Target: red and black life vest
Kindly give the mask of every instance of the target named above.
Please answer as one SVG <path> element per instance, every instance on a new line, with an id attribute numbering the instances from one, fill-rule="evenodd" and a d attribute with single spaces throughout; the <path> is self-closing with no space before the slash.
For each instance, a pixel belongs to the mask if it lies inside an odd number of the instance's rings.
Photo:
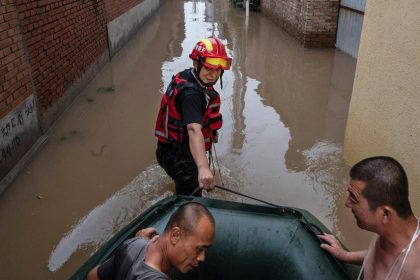
<path id="1" fill-rule="evenodd" d="M 184 135 L 184 128 L 180 114 L 177 110 L 175 104 L 175 99 L 178 94 L 183 94 L 185 88 L 193 88 L 197 89 L 196 94 L 204 94 L 206 101 L 206 107 L 204 115 L 202 117 L 202 131 L 204 138 L 206 151 L 210 150 L 213 143 L 217 142 L 217 130 L 221 128 L 222 124 L 222 116 L 220 112 L 220 96 L 212 87 L 202 88 L 201 87 L 181 78 L 180 72 L 173 77 L 171 82 L 162 98 L 159 112 L 156 123 L 155 131 L 155 135 L 161 143 L 182 143 Z"/>

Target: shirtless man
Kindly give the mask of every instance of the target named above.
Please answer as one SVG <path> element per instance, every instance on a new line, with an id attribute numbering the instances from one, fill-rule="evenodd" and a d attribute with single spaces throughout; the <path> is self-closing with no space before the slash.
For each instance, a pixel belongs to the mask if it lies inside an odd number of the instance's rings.
<path id="1" fill-rule="evenodd" d="M 350 183 L 348 189 L 349 194 L 345 204 L 352 211 L 359 227 L 366 230 L 376 233 L 368 249 L 363 251 L 351 252 L 345 251 L 335 237 L 327 234 L 318 236 L 327 243 L 320 245 L 323 249 L 329 252 L 339 260 L 350 263 L 363 265 L 358 279 L 378 279 L 382 280 L 399 279 L 420 279 L 420 238 L 419 219 L 413 214 L 408 197 L 408 179 L 402 166 L 393 158 L 382 156 L 363 159 L 350 169 Z"/>

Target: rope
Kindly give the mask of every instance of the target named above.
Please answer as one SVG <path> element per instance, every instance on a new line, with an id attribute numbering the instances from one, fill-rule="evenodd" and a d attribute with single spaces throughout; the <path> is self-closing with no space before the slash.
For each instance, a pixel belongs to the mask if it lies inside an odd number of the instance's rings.
<path id="1" fill-rule="evenodd" d="M 279 208 L 284 208 L 284 207 L 262 200 L 261 200 L 257 198 L 246 195 L 236 191 L 231 190 L 225 187 L 224 188 L 224 184 L 222 176 L 219 162 L 216 150 L 214 143 L 213 143 L 212 147 L 214 151 L 214 155 L 217 167 L 219 171 L 218 173 L 220 178 L 221 184 L 223 186 L 215 185 L 215 188 L 217 188 L 234 194 L 251 199 L 268 205 Z M 213 159 L 213 161 L 213 170 L 215 174 L 214 161 Z"/>
<path id="2" fill-rule="evenodd" d="M 197 187 L 190 195 L 189 193 L 189 196 L 193 196 L 200 188 L 201 187 Z"/>
<path id="3" fill-rule="evenodd" d="M 301 216 L 301 220 L 304 225 L 312 232 L 316 235 L 316 234 L 324 234 L 324 233 L 320 227 L 319 227 L 315 224 L 309 222 L 306 218 L 300 211 L 290 208 L 271 203 L 251 196 L 226 188 L 222 186 L 215 185 L 215 188 L 217 188 L 234 194 L 254 200 L 268 205 L 274 207 L 284 209 L 290 209 L 289 211 L 293 212 L 294 213 L 299 213 Z M 318 233 L 315 232 L 317 229 Z M 318 238 L 321 242 L 323 241 Z"/>
<path id="4" fill-rule="evenodd" d="M 214 151 L 214 157 L 219 171 L 219 175 L 222 186 L 216 185 L 214 187 L 243 197 L 257 201 L 276 208 L 286 209 L 290 209 L 289 208 L 272 203 L 241 193 L 224 187 L 224 184 L 222 176 L 219 162 L 216 150 L 214 143 L 213 143 L 212 147 Z M 303 224 L 312 232 L 316 235 L 317 233 L 314 231 L 317 230 L 319 234 L 323 234 L 323 231 L 316 225 L 312 223 L 310 223 L 302 213 L 294 209 L 290 208 L 293 213 L 300 213 Z M 211 160 L 214 174 L 215 174 L 214 161 L 213 156 L 212 158 L 212 153 L 210 153 Z M 197 188 L 191 195 L 195 193 L 196 192 L 198 188 Z M 318 238 L 322 243 L 323 241 Z"/>
<path id="5" fill-rule="evenodd" d="M 231 190 L 222 186 L 215 185 L 215 188 L 217 188 L 234 194 L 251 199 L 268 205 L 279 208 L 284 208 L 283 206 L 277 205 L 260 199 L 244 194 L 241 193 L 236 191 Z"/>

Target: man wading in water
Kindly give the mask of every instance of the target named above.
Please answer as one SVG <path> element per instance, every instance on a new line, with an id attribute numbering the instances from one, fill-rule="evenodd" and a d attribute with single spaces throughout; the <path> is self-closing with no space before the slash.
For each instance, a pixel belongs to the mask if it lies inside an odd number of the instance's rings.
<path id="1" fill-rule="evenodd" d="M 155 135 L 158 139 L 156 155 L 159 164 L 175 182 L 177 195 L 192 195 L 201 196 L 201 189 L 210 190 L 214 188 L 214 177 L 210 169 L 206 154 L 207 150 L 211 152 L 212 144 L 217 142 L 217 131 L 222 125 L 222 116 L 220 112 L 220 95 L 214 90 L 213 85 L 222 77 L 224 70 L 229 70 L 231 63 L 231 58 L 227 56 L 225 48 L 219 39 L 212 37 L 201 40 L 196 44 L 189 57 L 193 60 L 193 68 L 187 69 L 175 75 L 162 98 L 161 104 L 156 123 Z"/>

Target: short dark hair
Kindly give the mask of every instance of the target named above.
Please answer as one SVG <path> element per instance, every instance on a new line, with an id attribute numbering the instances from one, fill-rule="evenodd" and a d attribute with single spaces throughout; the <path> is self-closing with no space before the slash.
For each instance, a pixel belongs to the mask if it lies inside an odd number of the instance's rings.
<path id="1" fill-rule="evenodd" d="M 164 232 L 169 232 L 173 227 L 178 226 L 188 234 L 193 233 L 202 217 L 207 217 L 214 227 L 215 223 L 213 216 L 205 206 L 199 203 L 195 202 L 188 202 L 181 205 L 171 216 L 165 228 Z"/>
<path id="2" fill-rule="evenodd" d="M 362 193 L 368 201 L 370 210 L 373 211 L 378 207 L 384 205 L 388 205 L 395 209 L 400 217 L 406 218 L 413 213 L 410 204 L 408 197 L 408 181 L 406 173 L 404 169 L 400 163 L 392 157 L 384 156 L 375 156 L 360 161 L 353 166 L 350 171 L 350 175 L 351 179 L 362 181 L 366 183 L 366 187 Z"/>

